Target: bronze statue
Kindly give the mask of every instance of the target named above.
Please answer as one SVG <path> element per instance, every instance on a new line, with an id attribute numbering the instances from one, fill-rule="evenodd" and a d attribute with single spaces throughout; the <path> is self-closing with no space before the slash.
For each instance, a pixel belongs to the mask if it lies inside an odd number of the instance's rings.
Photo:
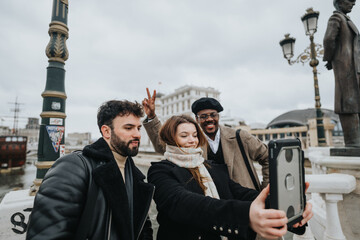
<path id="1" fill-rule="evenodd" d="M 358 30 L 347 14 L 351 12 L 356 0 L 334 0 L 334 6 L 336 10 L 330 18 L 324 38 L 324 55 L 323 60 L 327 62 L 326 66 L 328 70 L 333 69 L 335 77 L 335 113 L 339 114 L 340 119 L 343 130 L 344 136 L 345 147 L 360 147 L 360 124 L 359 120 L 360 108 L 360 92 L 359 85 L 360 67 L 359 32 Z"/>

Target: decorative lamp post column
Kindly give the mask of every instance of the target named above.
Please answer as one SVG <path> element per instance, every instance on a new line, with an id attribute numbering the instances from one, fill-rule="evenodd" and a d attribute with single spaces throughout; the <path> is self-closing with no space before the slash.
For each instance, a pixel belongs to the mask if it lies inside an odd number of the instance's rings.
<path id="1" fill-rule="evenodd" d="M 65 102 L 67 97 L 65 91 L 65 87 L 64 83 L 65 79 L 65 71 L 64 66 L 69 54 L 66 45 L 66 41 L 68 38 L 67 18 L 68 14 L 68 0 L 53 0 L 51 23 L 49 25 L 49 30 L 50 40 L 46 48 L 46 54 L 49 59 L 48 62 L 46 84 L 44 92 L 42 93 L 43 101 L 41 120 L 38 149 L 38 159 L 36 163 L 37 170 L 36 177 L 34 181 L 34 188 L 31 192 L 35 193 L 40 185 L 43 178 L 56 159 L 65 152 L 64 138 L 65 132 L 65 120 L 66 116 L 65 111 Z"/>
<path id="2" fill-rule="evenodd" d="M 286 34 L 284 39 L 279 42 L 282 48 L 285 60 L 286 58 L 290 65 L 300 62 L 304 64 L 306 62 L 310 61 L 309 64 L 313 69 L 313 73 L 315 96 L 316 122 L 317 128 L 317 137 L 319 146 L 327 146 L 326 141 L 324 129 L 323 118 L 323 114 L 321 110 L 320 96 L 319 89 L 317 73 L 317 66 L 319 62 L 316 57 L 323 55 L 323 50 L 321 44 L 314 44 L 314 35 L 317 30 L 317 21 L 319 16 L 319 12 L 315 11 L 311 8 L 306 10 L 307 12 L 301 19 L 304 25 L 306 34 L 310 39 L 310 46 L 305 49 L 304 52 L 299 55 L 296 60 L 292 61 L 291 59 L 294 55 L 294 50 L 295 38 L 290 37 L 290 34 Z"/>

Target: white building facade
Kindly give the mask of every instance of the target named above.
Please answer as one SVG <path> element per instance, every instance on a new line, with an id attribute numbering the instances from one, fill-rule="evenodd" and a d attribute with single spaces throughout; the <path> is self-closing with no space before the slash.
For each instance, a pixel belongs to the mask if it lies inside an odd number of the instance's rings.
<path id="1" fill-rule="evenodd" d="M 201 87 L 189 85 L 186 85 L 176 89 L 173 93 L 166 95 L 161 96 L 158 100 L 160 102 L 159 107 L 157 105 L 156 115 L 163 121 L 174 115 L 187 114 L 192 116 L 191 106 L 193 102 L 202 97 L 211 97 L 219 100 L 220 95 L 219 91 L 211 87 Z"/>

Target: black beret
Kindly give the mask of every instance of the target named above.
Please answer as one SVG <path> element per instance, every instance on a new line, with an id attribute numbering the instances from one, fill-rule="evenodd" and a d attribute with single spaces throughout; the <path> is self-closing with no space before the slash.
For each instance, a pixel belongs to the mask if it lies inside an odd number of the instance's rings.
<path id="1" fill-rule="evenodd" d="M 216 99 L 208 97 L 204 97 L 197 100 L 193 103 L 191 107 L 192 111 L 195 115 L 200 111 L 206 109 L 213 109 L 219 112 L 223 111 L 223 107 L 221 105 Z"/>

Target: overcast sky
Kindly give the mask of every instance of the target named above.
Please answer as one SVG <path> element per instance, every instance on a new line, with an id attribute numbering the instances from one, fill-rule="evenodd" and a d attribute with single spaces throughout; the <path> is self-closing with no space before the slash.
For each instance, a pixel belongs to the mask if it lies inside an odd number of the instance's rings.
<path id="1" fill-rule="evenodd" d="M 141 101 L 146 95 L 145 87 L 167 94 L 184 85 L 191 85 L 215 88 L 221 92 L 220 99 L 226 114 L 244 119 L 246 123 L 260 122 L 266 124 L 279 115 L 293 109 L 301 109 L 315 107 L 312 68 L 307 64 L 296 64 L 290 67 L 283 57 L 279 42 L 287 32 L 296 38 L 295 57 L 299 55 L 310 43 L 300 19 L 309 6 L 320 12 L 318 31 L 315 35 L 315 43 L 322 43 L 328 19 L 334 9 L 331 0 L 229 0 L 225 1 L 203 0 L 134 0 L 130 1 L 114 0 L 97 1 L 93 0 L 69 0 L 69 13 L 68 17 L 69 37 L 67 44 L 70 56 L 66 63 L 65 89 L 68 97 L 66 101 L 66 132 L 91 132 L 94 138 L 99 137 L 96 122 L 96 112 L 101 103 L 111 99 L 125 99 Z M 48 30 L 51 19 L 52 0 L 2 0 L 0 4 L 0 79 L 1 83 L 0 96 L 0 124 L 12 126 L 11 110 L 16 97 L 21 104 L 20 117 L 39 117 L 41 112 L 43 99 L 41 95 L 45 88 L 48 59 L 44 53 L 49 40 Z M 319 59 L 319 83 L 322 107 L 333 109 L 334 80 L 333 72 L 325 69 L 323 59 Z M 350 15 L 355 24 L 360 28 L 360 8 L 356 5 Z M 24 126 L 26 122 L 24 118 L 20 118 L 19 126 Z"/>

